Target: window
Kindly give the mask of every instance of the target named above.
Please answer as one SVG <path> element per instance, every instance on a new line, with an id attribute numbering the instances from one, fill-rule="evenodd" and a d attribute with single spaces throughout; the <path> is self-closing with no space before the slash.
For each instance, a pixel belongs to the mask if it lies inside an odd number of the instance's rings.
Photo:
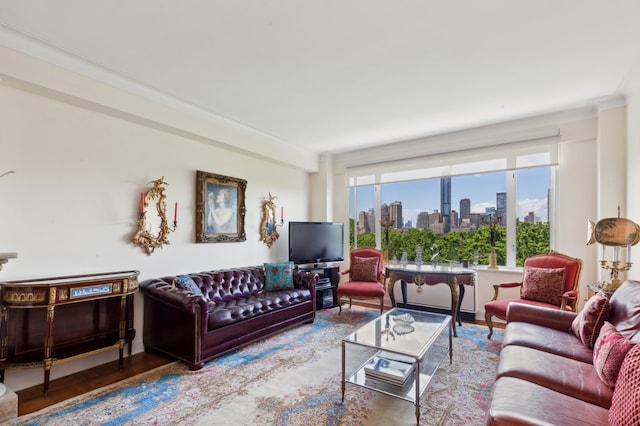
<path id="1" fill-rule="evenodd" d="M 352 232 L 352 247 L 375 246 L 389 251 L 389 258 L 400 258 L 403 251 L 407 252 L 409 260 L 415 259 L 416 248 L 421 245 L 424 261 L 437 252 L 437 261 L 473 260 L 476 255 L 480 264 L 487 264 L 491 247 L 487 223 L 492 222 L 496 224 L 495 248 L 499 265 L 522 266 L 525 257 L 550 250 L 550 201 L 553 150 L 545 151 L 543 145 L 542 152 L 526 152 L 469 162 L 403 170 L 384 170 L 357 177 L 365 184 L 359 185 L 355 176 L 350 177 Z M 390 225 L 388 234 L 380 225 L 381 221 Z"/>

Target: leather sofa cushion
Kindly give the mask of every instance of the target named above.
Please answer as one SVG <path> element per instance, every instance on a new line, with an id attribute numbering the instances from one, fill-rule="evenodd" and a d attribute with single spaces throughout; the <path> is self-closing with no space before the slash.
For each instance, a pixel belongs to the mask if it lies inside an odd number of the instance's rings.
<path id="1" fill-rule="evenodd" d="M 569 331 L 565 331 L 553 329 L 544 326 L 523 322 L 509 322 L 505 328 L 502 346 L 515 345 L 527 347 L 558 355 L 563 357 L 575 359 L 590 364 L 593 362 L 593 351 L 585 346 L 580 339 Z"/>
<path id="2" fill-rule="evenodd" d="M 549 424 L 550 425 L 607 425 L 608 410 L 561 393 L 553 391 L 539 385 L 516 378 L 502 377 L 495 382 L 485 421 L 486 425 L 512 426 Z"/>
<path id="3" fill-rule="evenodd" d="M 232 324 L 245 319 L 253 317 L 307 301 L 312 300 L 310 289 L 293 289 L 291 290 L 285 290 L 261 293 L 245 297 L 218 302 L 215 306 L 210 306 L 208 318 L 208 329 L 211 330 Z"/>
<path id="4" fill-rule="evenodd" d="M 627 280 L 612 294 L 610 301 L 610 308 L 611 312 L 608 321 L 626 338 L 631 340 L 636 343 L 640 343 L 640 281 Z"/>
<path id="5" fill-rule="evenodd" d="M 563 394 L 606 408 L 610 407 L 613 390 L 601 381 L 593 365 L 548 353 L 538 350 L 521 346 L 509 345 L 502 349 L 500 356 L 496 377 L 514 377 L 529 381 Z"/>

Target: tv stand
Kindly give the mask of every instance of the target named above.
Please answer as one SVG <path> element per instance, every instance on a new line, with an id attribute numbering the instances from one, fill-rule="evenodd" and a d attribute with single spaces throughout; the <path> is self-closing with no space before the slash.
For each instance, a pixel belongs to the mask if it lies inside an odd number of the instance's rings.
<path id="1" fill-rule="evenodd" d="M 318 264 L 312 266 L 308 265 L 299 268 L 299 269 L 318 274 L 318 281 L 315 292 L 316 302 L 316 309 L 323 309 L 332 308 L 338 306 L 337 293 L 337 288 L 339 281 L 339 266 L 326 266 L 327 264 L 323 266 L 317 266 Z"/>

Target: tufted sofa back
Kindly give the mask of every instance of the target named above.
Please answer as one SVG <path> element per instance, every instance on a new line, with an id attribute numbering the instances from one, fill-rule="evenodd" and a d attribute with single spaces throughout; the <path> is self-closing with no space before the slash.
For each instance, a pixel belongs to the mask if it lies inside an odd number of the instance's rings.
<path id="1" fill-rule="evenodd" d="M 264 287 L 264 271 L 262 266 L 246 267 L 186 274 L 191 277 L 198 286 L 207 302 L 213 301 L 217 303 L 245 297 L 259 293 Z M 162 281 L 172 286 L 175 276 L 167 276 L 155 281 Z"/>
<path id="2" fill-rule="evenodd" d="M 242 268 L 205 272 L 198 274 L 202 281 L 200 288 L 205 297 L 212 301 L 217 303 L 245 297 L 258 293 L 264 286 L 264 271 L 260 265 L 255 267 Z"/>

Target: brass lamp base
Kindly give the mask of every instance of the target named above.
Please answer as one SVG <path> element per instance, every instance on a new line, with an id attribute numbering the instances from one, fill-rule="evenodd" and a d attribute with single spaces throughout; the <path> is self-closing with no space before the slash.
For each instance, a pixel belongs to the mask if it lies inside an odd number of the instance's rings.
<path id="1" fill-rule="evenodd" d="M 488 269 L 498 269 L 497 262 L 497 255 L 494 248 L 492 248 L 491 251 L 489 258 L 489 264 L 487 268 Z"/>

